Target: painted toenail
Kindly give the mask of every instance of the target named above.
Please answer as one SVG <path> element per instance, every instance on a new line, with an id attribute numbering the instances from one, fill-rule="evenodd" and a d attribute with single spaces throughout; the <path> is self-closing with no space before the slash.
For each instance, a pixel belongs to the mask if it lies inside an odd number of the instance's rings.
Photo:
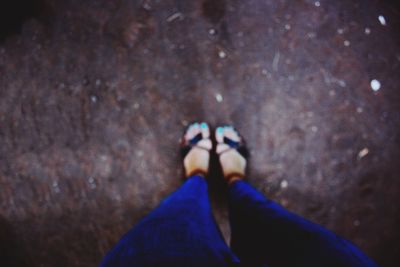
<path id="1" fill-rule="evenodd" d="M 200 127 L 203 129 L 207 129 L 208 127 L 206 123 L 204 122 L 200 124 Z"/>
<path id="2" fill-rule="evenodd" d="M 217 131 L 218 134 L 222 134 L 223 132 L 223 128 L 222 127 L 218 127 L 216 131 Z"/>

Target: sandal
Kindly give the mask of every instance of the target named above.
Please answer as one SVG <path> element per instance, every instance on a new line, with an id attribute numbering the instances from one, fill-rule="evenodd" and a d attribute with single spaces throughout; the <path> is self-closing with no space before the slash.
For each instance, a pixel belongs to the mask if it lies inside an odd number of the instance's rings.
<path id="1" fill-rule="evenodd" d="M 219 158 L 224 175 L 225 180 L 230 184 L 231 184 L 235 181 L 243 179 L 245 175 L 245 169 L 247 164 L 247 160 L 249 155 L 244 139 L 238 132 L 234 127 L 228 125 L 223 127 L 218 127 L 215 132 L 215 138 L 217 142 L 216 152 Z M 221 157 L 228 157 L 223 163 L 224 159 Z"/>
<path id="2" fill-rule="evenodd" d="M 208 124 L 204 122 L 200 123 L 196 122 L 190 125 L 186 130 L 181 142 L 181 154 L 183 159 L 185 171 L 185 176 L 188 177 L 195 175 L 199 175 L 206 176 L 208 172 L 209 161 L 210 153 L 209 153 L 212 148 L 212 143 L 210 139 L 210 130 Z M 201 149 L 203 151 L 207 151 L 208 155 L 202 154 Z M 204 160 L 199 157 L 207 157 L 207 160 Z"/>

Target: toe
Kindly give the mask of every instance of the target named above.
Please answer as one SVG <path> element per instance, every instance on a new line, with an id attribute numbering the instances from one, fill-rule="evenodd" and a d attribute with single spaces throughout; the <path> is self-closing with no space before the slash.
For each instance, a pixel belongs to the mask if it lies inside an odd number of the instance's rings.
<path id="1" fill-rule="evenodd" d="M 223 143 L 224 132 L 224 128 L 222 127 L 217 127 L 216 131 L 215 132 L 215 137 L 217 142 L 219 143 Z"/>
<path id="2" fill-rule="evenodd" d="M 204 122 L 203 121 L 200 125 L 200 127 L 203 138 L 209 138 L 210 136 L 210 130 L 208 124 Z"/>
<path id="3" fill-rule="evenodd" d="M 185 135 L 185 139 L 186 143 L 189 143 L 191 139 L 193 139 L 196 135 L 200 133 L 200 130 L 199 123 L 196 122 L 196 123 L 191 124 L 188 128 Z"/>
<path id="4" fill-rule="evenodd" d="M 240 135 L 238 133 L 232 126 L 225 126 L 224 129 L 224 136 L 232 140 L 232 141 L 239 142 L 241 141 Z"/>

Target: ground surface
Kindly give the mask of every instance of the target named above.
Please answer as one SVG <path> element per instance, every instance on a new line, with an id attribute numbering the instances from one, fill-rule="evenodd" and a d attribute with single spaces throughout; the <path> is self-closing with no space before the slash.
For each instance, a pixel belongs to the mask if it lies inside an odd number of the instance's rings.
<path id="1" fill-rule="evenodd" d="M 214 126 L 220 123 L 233 123 L 246 138 L 252 154 L 249 181 L 260 190 L 286 207 L 339 233 L 358 245 L 380 264 L 387 267 L 400 265 L 400 233 L 399 228 L 400 174 L 400 96 L 399 92 L 400 68 L 399 8 L 386 1 L 334 1 L 216 0 L 194 1 L 179 0 L 151 1 L 61 1 L 35 2 L 35 10 L 20 16 L 25 18 L 19 33 L 17 15 L 10 29 L 2 30 L 0 50 L 0 245 L 6 255 L 19 255 L 19 266 L 96 266 L 106 251 L 135 223 L 181 184 L 182 171 L 177 144 L 185 125 L 194 120 L 206 120 Z M 224 198 L 213 193 L 212 198 L 224 234 L 228 236 Z M 370 86 L 371 79 L 380 80 L 381 88 L 375 93 Z M 378 21 L 379 14 L 386 18 L 386 27 Z"/>

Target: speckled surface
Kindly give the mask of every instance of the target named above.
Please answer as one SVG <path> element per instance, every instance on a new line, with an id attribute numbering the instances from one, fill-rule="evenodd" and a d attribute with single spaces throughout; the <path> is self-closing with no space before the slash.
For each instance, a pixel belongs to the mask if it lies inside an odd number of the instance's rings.
<path id="1" fill-rule="evenodd" d="M 1 36 L 0 59 L 0 237 L 3 254 L 25 258 L 17 266 L 96 266 L 104 254 L 120 236 L 178 186 L 182 180 L 178 141 L 187 122 L 204 119 L 214 126 L 223 123 L 233 123 L 247 140 L 251 153 L 249 181 L 257 188 L 289 209 L 323 225 L 353 241 L 384 267 L 395 267 L 400 265 L 399 198 L 400 64 L 399 7 L 391 2 L 373 1 L 277 1 L 270 0 L 140 1 L 55 1 L 43 2 L 33 16 L 24 21 L 20 33 Z M 219 195 L 213 190 L 212 196 L 217 218 L 225 235 L 229 234 L 223 192 Z M 382 87 L 376 92 L 369 86 L 372 79 L 378 79 Z M 379 14 L 386 18 L 386 26 L 378 21 Z"/>

